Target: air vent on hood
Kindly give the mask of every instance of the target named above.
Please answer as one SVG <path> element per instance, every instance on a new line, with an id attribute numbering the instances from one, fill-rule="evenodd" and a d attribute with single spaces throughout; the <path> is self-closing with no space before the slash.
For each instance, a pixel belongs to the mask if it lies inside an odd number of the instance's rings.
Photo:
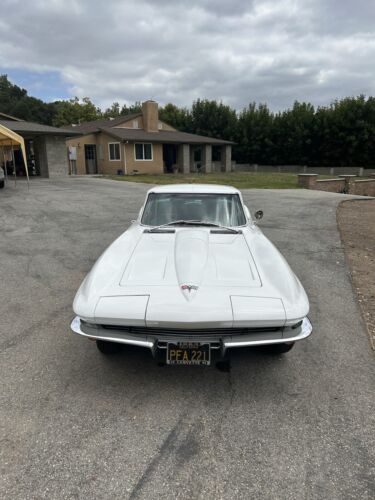
<path id="1" fill-rule="evenodd" d="M 242 234 L 242 230 L 238 230 L 237 233 L 232 233 L 234 232 L 229 229 L 211 229 L 210 232 L 212 234 L 227 234 L 225 235 L 232 234 Z"/>
<path id="2" fill-rule="evenodd" d="M 171 234 L 175 233 L 175 229 L 171 229 L 161 228 L 159 229 L 146 229 L 143 231 L 144 233 L 155 234 L 160 234 L 164 233 Z"/>

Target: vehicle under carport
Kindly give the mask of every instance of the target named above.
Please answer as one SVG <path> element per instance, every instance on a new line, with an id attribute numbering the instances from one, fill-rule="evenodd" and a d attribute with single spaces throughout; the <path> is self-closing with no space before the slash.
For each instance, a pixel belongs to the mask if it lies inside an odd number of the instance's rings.
<path id="1" fill-rule="evenodd" d="M 24 174 L 29 181 L 29 176 L 27 163 L 26 156 L 25 143 L 23 137 L 11 130 L 4 126 L 0 124 L 0 150 L 1 156 L 0 156 L 3 160 L 5 179 L 0 179 L 0 188 L 4 187 L 4 180 L 7 180 L 8 176 L 8 170 L 6 166 L 7 162 L 6 158 L 10 156 L 13 165 L 15 165 L 15 152 L 19 153 L 23 166 L 24 170 Z M 15 180 L 16 179 L 17 171 L 14 167 L 12 174 Z"/>

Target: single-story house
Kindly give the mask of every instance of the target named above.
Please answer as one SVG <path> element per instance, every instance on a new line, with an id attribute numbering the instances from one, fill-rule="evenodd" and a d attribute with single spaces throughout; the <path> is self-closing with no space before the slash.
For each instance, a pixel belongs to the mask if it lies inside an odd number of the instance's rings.
<path id="1" fill-rule="evenodd" d="M 142 111 L 138 113 L 72 125 L 68 128 L 83 135 L 67 139 L 67 143 L 71 174 L 106 174 L 165 173 L 179 171 L 185 173 L 193 171 L 201 171 L 210 172 L 214 170 L 231 171 L 231 152 L 232 142 L 178 131 L 170 125 L 159 119 L 158 112 L 158 105 L 155 101 L 149 100 L 142 104 Z"/>
<path id="2" fill-rule="evenodd" d="M 32 175 L 39 175 L 42 177 L 50 177 L 66 175 L 68 170 L 68 159 L 66 151 L 66 138 L 72 136 L 79 135 L 79 133 L 74 131 L 40 124 L 26 121 L 20 119 L 0 112 L 0 124 L 24 138 L 26 153 L 26 157 L 29 173 Z M 15 167 L 16 174 L 21 176 L 26 174 L 21 150 L 18 145 L 10 146 L 0 141 L 0 165 L 6 169 L 8 175 L 12 175 Z"/>

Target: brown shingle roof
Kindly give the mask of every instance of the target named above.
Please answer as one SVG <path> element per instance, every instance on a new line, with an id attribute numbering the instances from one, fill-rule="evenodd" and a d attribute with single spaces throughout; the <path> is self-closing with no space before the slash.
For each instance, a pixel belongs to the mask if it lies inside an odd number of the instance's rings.
<path id="1" fill-rule="evenodd" d="M 0 124 L 4 126 L 17 133 L 32 134 L 39 134 L 43 135 L 48 134 L 69 136 L 76 135 L 82 135 L 78 133 L 71 129 L 59 128 L 27 121 L 23 121 L 3 120 L 0 119 Z"/>
<path id="2" fill-rule="evenodd" d="M 0 119 L 3 120 L 3 119 L 6 120 L 18 121 L 22 121 L 22 120 L 14 116 L 6 114 L 2 112 L 0 112 Z"/>
<path id="3" fill-rule="evenodd" d="M 171 131 L 161 130 L 157 132 L 147 132 L 142 129 L 135 129 L 116 127 L 111 128 L 103 127 L 100 129 L 106 133 L 123 141 L 127 140 L 130 141 L 151 142 L 168 143 L 178 143 L 201 144 L 224 145 L 234 144 L 233 142 L 209 137 L 177 131 Z"/>
<path id="4" fill-rule="evenodd" d="M 101 128 L 106 127 L 113 127 L 127 121 L 142 115 L 140 113 L 134 113 L 132 114 L 124 115 L 111 119 L 105 118 L 93 121 L 80 123 L 81 124 L 65 126 L 64 128 L 85 134 L 94 133 L 98 132 Z"/>

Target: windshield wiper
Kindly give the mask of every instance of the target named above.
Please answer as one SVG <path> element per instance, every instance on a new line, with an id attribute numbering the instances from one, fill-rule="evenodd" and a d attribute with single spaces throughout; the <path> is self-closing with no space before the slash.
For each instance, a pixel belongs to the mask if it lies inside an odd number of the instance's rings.
<path id="1" fill-rule="evenodd" d="M 161 229 L 165 228 L 169 226 L 178 225 L 182 225 L 186 224 L 187 225 L 191 223 L 193 221 L 179 220 L 175 220 L 177 221 L 172 221 L 168 223 L 163 224 L 156 226 L 153 227 L 149 229 L 147 229 L 147 232 L 156 232 Z"/>
<path id="2" fill-rule="evenodd" d="M 213 227 L 221 230 L 230 232 L 235 234 L 239 234 L 243 232 L 242 231 L 226 226 L 214 223 L 201 221 L 198 224 L 210 227 Z"/>
<path id="3" fill-rule="evenodd" d="M 237 234 L 241 233 L 243 231 L 238 230 L 225 226 L 214 223 L 202 221 L 194 220 L 179 220 L 175 221 L 172 221 L 168 223 L 153 227 L 146 232 L 156 232 L 161 229 L 165 227 L 176 225 L 184 225 L 201 226 L 214 227 L 220 229 L 225 230 L 232 233 Z"/>

